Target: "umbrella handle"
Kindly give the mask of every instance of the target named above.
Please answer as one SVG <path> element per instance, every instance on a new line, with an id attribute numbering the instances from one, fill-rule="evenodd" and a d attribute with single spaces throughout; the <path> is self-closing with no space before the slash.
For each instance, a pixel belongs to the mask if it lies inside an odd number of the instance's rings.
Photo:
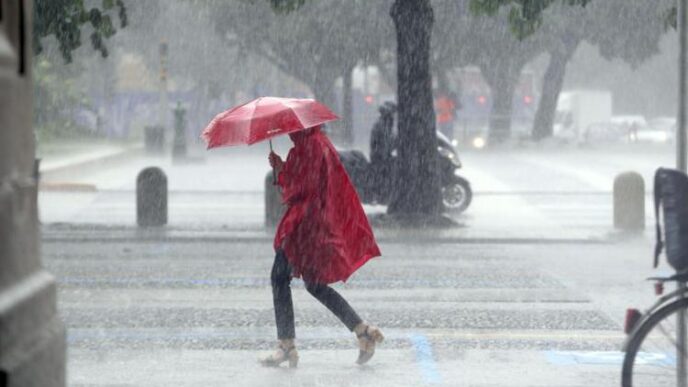
<path id="1" fill-rule="evenodd" d="M 274 185 L 278 184 L 277 183 L 277 180 L 275 172 L 275 168 L 273 167 L 272 166 L 273 184 Z M 269 140 L 270 152 L 273 153 L 273 148 L 272 141 L 271 139 Z"/>

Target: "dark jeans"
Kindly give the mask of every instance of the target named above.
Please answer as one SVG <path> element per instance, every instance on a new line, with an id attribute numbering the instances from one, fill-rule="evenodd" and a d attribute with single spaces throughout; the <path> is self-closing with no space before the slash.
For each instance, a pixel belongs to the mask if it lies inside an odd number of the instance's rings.
<path id="1" fill-rule="evenodd" d="M 293 339 L 295 335 L 294 315 L 292 298 L 290 285 L 291 279 L 291 268 L 283 251 L 279 250 L 276 255 L 271 274 L 274 307 L 278 339 Z M 342 321 L 351 332 L 362 320 L 342 296 L 326 284 L 306 283 L 306 290 L 323 304 Z"/>

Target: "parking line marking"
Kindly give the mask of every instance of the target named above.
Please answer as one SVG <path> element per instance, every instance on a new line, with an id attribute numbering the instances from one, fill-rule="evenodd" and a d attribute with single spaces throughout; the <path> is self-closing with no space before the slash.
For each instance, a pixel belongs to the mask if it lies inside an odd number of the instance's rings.
<path id="1" fill-rule="evenodd" d="M 413 345 L 416 355 L 416 360 L 421 370 L 424 381 L 428 384 L 434 384 L 441 383 L 442 379 L 437 368 L 437 364 L 434 359 L 432 352 L 432 347 L 425 335 L 419 334 L 411 334 L 410 339 Z"/>
<path id="2" fill-rule="evenodd" d="M 603 365 L 620 366 L 623 362 L 625 356 L 625 352 L 615 351 L 545 351 L 545 355 L 549 363 L 560 366 L 583 365 Z M 670 354 L 655 352 L 639 352 L 636 357 L 636 364 L 660 366 L 664 367 L 675 365 L 675 357 Z"/>

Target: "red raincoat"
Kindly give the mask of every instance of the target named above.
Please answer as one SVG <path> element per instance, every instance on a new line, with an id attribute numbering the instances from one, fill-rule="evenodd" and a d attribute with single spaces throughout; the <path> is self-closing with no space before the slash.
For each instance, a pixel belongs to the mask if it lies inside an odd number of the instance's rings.
<path id="1" fill-rule="evenodd" d="M 278 179 L 284 202 L 288 208 L 277 229 L 274 244 L 275 249 L 283 249 L 292 268 L 292 274 L 311 283 L 328 284 L 345 280 L 370 259 L 381 254 L 357 194 L 333 146 L 327 137 L 317 128 L 290 134 L 295 145 L 290 151 Z"/>

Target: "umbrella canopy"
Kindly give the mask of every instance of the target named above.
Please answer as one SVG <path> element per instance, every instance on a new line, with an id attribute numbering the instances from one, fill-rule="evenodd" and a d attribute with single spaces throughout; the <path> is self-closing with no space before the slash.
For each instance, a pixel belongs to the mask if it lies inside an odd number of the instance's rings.
<path id="1" fill-rule="evenodd" d="M 216 147 L 246 144 L 248 145 L 280 135 L 316 126 L 338 118 L 328 107 L 312 99 L 281 98 L 275 97 L 262 97 L 218 114 L 204 130 L 201 136 L 206 142 L 208 149 Z"/>

